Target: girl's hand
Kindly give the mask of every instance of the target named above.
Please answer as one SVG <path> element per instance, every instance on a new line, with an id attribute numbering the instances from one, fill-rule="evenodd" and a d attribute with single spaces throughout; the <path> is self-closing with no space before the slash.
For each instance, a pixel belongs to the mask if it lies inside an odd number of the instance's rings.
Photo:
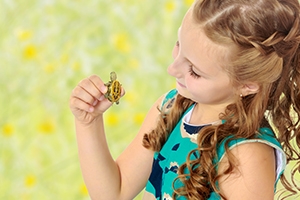
<path id="1" fill-rule="evenodd" d="M 80 81 L 78 85 L 73 89 L 70 99 L 70 108 L 73 114 L 77 120 L 83 123 L 88 124 L 92 122 L 96 118 L 104 113 L 112 104 L 109 100 L 104 97 L 104 95 L 107 91 L 107 88 L 99 76 L 93 75 L 89 77 Z"/>

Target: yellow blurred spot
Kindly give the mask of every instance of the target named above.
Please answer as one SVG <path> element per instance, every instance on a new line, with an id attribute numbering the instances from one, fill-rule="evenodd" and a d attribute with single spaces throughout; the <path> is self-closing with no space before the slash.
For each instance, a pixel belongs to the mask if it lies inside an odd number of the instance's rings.
<path id="1" fill-rule="evenodd" d="M 87 189 L 85 185 L 86 184 L 82 184 L 80 187 L 80 193 L 84 195 L 88 195 L 89 194 Z"/>
<path id="2" fill-rule="evenodd" d="M 175 6 L 176 7 L 174 2 L 167 2 L 165 5 L 165 7 L 166 11 L 171 12 L 175 10 Z"/>
<path id="3" fill-rule="evenodd" d="M 50 120 L 46 120 L 48 121 L 45 121 L 39 124 L 38 128 L 40 132 L 44 133 L 45 134 L 50 134 L 54 132 L 55 127 L 54 123 Z"/>
<path id="4" fill-rule="evenodd" d="M 27 40 L 31 38 L 33 34 L 32 35 L 32 31 L 28 30 L 20 30 L 18 31 L 17 32 L 17 36 L 19 40 L 23 41 Z"/>
<path id="5" fill-rule="evenodd" d="M 36 183 L 36 177 L 33 175 L 29 175 L 25 177 L 25 179 L 24 183 L 26 187 L 33 187 Z"/>
<path id="6" fill-rule="evenodd" d="M 176 82 L 172 83 L 171 86 L 172 88 L 176 88 L 177 86 Z"/>
<path id="7" fill-rule="evenodd" d="M 129 62 L 129 66 L 134 69 L 137 69 L 139 67 L 139 63 L 138 60 L 134 59 L 131 59 Z"/>
<path id="8" fill-rule="evenodd" d="M 144 113 L 139 113 L 134 116 L 134 121 L 137 125 L 141 125 L 143 122 L 145 115 Z"/>
<path id="9" fill-rule="evenodd" d="M 27 59 L 32 59 L 36 57 L 37 55 L 37 49 L 35 45 L 29 45 L 24 48 L 23 56 Z"/>
<path id="10" fill-rule="evenodd" d="M 55 66 L 53 64 L 49 64 L 47 65 L 46 65 L 44 69 L 46 72 L 47 73 L 53 73 L 55 70 Z"/>
<path id="11" fill-rule="evenodd" d="M 78 62 L 74 62 L 76 63 L 73 63 L 71 67 L 74 71 L 78 71 L 81 67 L 81 64 Z"/>
<path id="12" fill-rule="evenodd" d="M 22 200 L 32 200 L 32 195 L 30 194 L 24 193 L 26 194 L 22 194 L 21 199 Z"/>
<path id="13" fill-rule="evenodd" d="M 136 94 L 134 94 L 134 93 L 130 91 L 126 91 L 126 93 L 124 97 L 123 97 L 125 101 L 132 103 L 136 102 L 137 96 L 136 98 Z"/>
<path id="14" fill-rule="evenodd" d="M 126 34 L 122 33 L 118 34 L 113 37 L 113 43 L 116 49 L 122 52 L 125 52 L 126 53 L 130 51 L 130 45 L 128 40 L 128 36 Z"/>
<path id="15" fill-rule="evenodd" d="M 191 6 L 194 2 L 194 0 L 184 0 L 184 2 L 187 6 Z"/>
<path id="16" fill-rule="evenodd" d="M 2 129 L 4 135 L 9 137 L 10 136 L 13 134 L 14 130 L 14 128 L 12 124 L 5 124 Z"/>
<path id="17" fill-rule="evenodd" d="M 69 61 L 69 56 L 66 54 L 65 54 L 61 56 L 61 62 L 65 64 L 66 63 Z"/>
<path id="18" fill-rule="evenodd" d="M 111 113 L 110 113 L 107 118 L 107 121 L 108 125 L 113 126 L 118 124 L 119 120 L 119 118 L 117 114 Z"/>

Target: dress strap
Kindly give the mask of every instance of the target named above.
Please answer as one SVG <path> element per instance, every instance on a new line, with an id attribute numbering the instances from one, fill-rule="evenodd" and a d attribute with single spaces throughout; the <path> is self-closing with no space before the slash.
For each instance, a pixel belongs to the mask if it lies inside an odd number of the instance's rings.
<path id="1" fill-rule="evenodd" d="M 165 97 L 162 102 L 160 108 L 162 110 L 164 110 L 164 112 L 168 112 L 168 111 L 172 106 L 175 100 L 178 93 L 176 89 L 172 89 L 174 90 L 170 90 L 167 94 L 166 92 Z"/>

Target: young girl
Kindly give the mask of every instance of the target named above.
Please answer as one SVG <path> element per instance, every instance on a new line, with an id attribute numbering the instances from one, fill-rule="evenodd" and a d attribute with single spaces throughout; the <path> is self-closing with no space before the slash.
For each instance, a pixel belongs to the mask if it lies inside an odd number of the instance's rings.
<path id="1" fill-rule="evenodd" d="M 300 8 L 298 0 L 197 0 L 187 13 L 178 32 L 178 41 L 173 51 L 174 62 L 168 67 L 168 73 L 176 79 L 176 89 L 169 92 L 157 100 L 150 110 L 137 136 L 117 160 L 113 160 L 106 141 L 102 114 L 113 104 L 103 96 L 108 91 L 100 77 L 94 75 L 81 81 L 73 91 L 70 100 L 70 107 L 75 117 L 80 162 L 84 179 L 92 199 L 119 200 L 132 199 L 146 186 L 144 200 L 165 199 L 227 199 L 231 200 L 250 199 L 263 200 L 274 199 L 276 184 L 280 177 L 283 184 L 286 188 L 295 193 L 291 185 L 282 174 L 287 162 L 294 160 L 299 161 L 300 130 L 299 126 L 300 114 L 300 46 L 300 19 L 299 14 Z M 300 169 L 297 163 L 295 172 Z M 273 133 L 270 123 L 277 135 Z"/>

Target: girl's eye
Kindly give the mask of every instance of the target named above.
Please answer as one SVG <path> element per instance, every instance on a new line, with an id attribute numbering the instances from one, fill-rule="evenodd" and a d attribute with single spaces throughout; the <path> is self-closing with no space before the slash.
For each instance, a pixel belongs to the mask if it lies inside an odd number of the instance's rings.
<path id="1" fill-rule="evenodd" d="M 194 72 L 192 66 L 190 66 L 189 71 L 190 75 L 194 78 L 196 78 L 196 79 L 201 77 L 201 76 Z"/>
<path id="2" fill-rule="evenodd" d="M 176 41 L 176 45 L 175 43 L 176 47 L 179 47 L 179 41 Z"/>

